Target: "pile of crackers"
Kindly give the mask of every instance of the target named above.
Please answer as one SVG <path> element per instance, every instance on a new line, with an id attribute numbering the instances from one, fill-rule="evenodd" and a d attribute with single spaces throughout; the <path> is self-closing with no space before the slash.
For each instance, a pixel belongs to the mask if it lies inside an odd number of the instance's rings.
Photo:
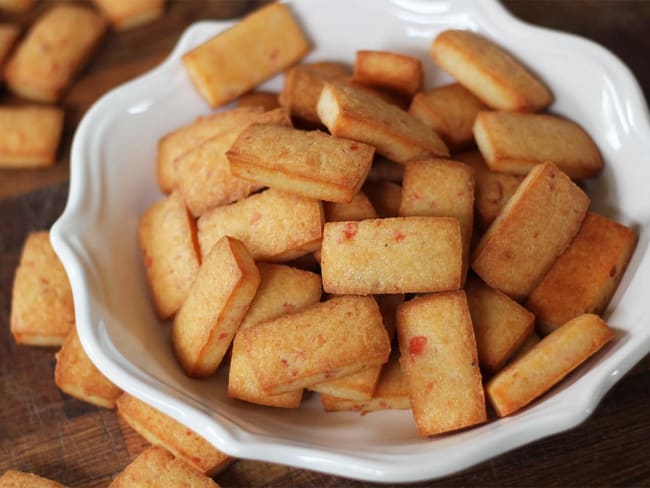
<path id="1" fill-rule="evenodd" d="M 164 0 L 93 0 L 99 11 L 77 2 L 59 2 L 47 8 L 21 37 L 21 27 L 14 23 L 0 23 L 0 65 L 7 88 L 21 99 L 39 103 L 0 107 L 0 168 L 39 168 L 51 166 L 55 163 L 64 123 L 64 111 L 60 108 L 50 105 L 58 103 L 99 46 L 109 23 L 116 30 L 129 29 L 158 18 L 164 11 Z M 16 13 L 26 12 L 35 5 L 36 0 L 0 0 L 0 10 Z"/>

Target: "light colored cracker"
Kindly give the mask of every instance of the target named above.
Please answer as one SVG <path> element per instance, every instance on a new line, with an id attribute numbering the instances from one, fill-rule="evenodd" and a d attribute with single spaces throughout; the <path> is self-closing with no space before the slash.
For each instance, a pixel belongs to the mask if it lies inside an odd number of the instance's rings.
<path id="1" fill-rule="evenodd" d="M 11 333 L 18 344 L 37 346 L 54 346 L 61 345 L 70 331 L 74 328 L 75 318 L 71 288 L 65 271 L 50 243 L 48 231 L 30 233 L 24 244 L 19 264 L 14 278 L 10 322 Z"/>
<path id="2" fill-rule="evenodd" d="M 14 13 L 19 13 L 24 12 L 32 8 L 32 6 L 39 0 L 0 0 L 0 10 L 3 10 Z"/>
<path id="3" fill-rule="evenodd" d="M 306 55 L 310 48 L 307 41 L 286 5 L 281 3 L 271 3 L 250 14 L 234 26 L 212 38 L 183 56 L 183 62 L 193 83 L 201 95 L 214 107 L 222 105 L 235 99 L 253 88 L 263 81 L 282 71 Z"/>
<path id="4" fill-rule="evenodd" d="M 411 56 L 389 51 L 378 51 L 361 50 L 356 53 L 353 80 L 359 83 L 395 91 L 408 97 L 413 97 L 420 89 L 423 77 L 422 64 L 420 60 Z"/>
<path id="5" fill-rule="evenodd" d="M 538 111 L 544 109 L 554 100 L 547 86 L 504 49 L 482 35 L 470 31 L 454 30 L 447 30 L 436 36 L 429 53 L 436 63 L 491 108 L 500 110 L 521 111 Z"/>
<path id="6" fill-rule="evenodd" d="M 61 484 L 56 482 L 36 475 L 31 473 L 22 472 L 14 470 L 7 470 L 0 478 L 0 488 L 66 488 Z"/>
<path id="7" fill-rule="evenodd" d="M 377 218 L 377 214 L 368 197 L 362 192 L 358 192 L 353 197 L 351 201 L 346 203 L 324 202 L 323 205 L 325 216 L 325 220 L 328 222 L 355 220 L 361 220 L 373 218 Z"/>
<path id="8" fill-rule="evenodd" d="M 189 124 L 181 127 L 167 134 L 159 140 L 158 146 L 157 159 L 156 163 L 158 184 L 164 193 L 170 193 L 176 185 L 176 167 L 178 159 L 207 140 L 220 134 L 241 126 L 263 112 L 263 107 L 242 107 L 199 117 Z"/>
<path id="9" fill-rule="evenodd" d="M 579 229 L 589 204 L 589 197 L 551 162 L 537 166 L 527 175 L 501 213 L 482 237 L 472 256 L 472 269 L 489 285 L 518 300 L 525 298 L 538 284 L 557 258 L 567 247 Z"/>
<path id="10" fill-rule="evenodd" d="M 94 365 L 86 354 L 78 337 L 76 330 L 72 330 L 67 337 L 60 350 L 56 353 L 55 382 L 58 388 L 77 399 L 102 407 L 112 409 L 120 395 L 122 391 L 105 377 Z"/>
<path id="11" fill-rule="evenodd" d="M 453 290 L 461 286 L 462 249 L 458 219 L 434 217 L 403 217 L 387 219 L 371 219 L 359 222 L 333 222 L 325 224 L 321 253 L 321 264 L 324 290 L 330 293 L 351 294 L 412 293 Z"/>
<path id="12" fill-rule="evenodd" d="M 498 371 L 521 346 L 533 332 L 535 321 L 535 316 L 519 304 L 503 293 L 490 287 L 475 277 L 470 277 L 467 282 L 465 290 L 474 329 L 477 346 L 479 362 L 483 367 L 492 372 Z"/>
<path id="13" fill-rule="evenodd" d="M 176 355 L 187 375 L 199 377 L 211 375 L 219 366 L 254 296 L 260 281 L 260 275 L 254 262 L 244 245 L 236 239 L 227 236 L 220 239 L 204 259 L 188 296 L 175 318 L 172 331 L 172 341 Z"/>
<path id="14" fill-rule="evenodd" d="M 154 20 L 164 14 L 165 0 L 94 0 L 95 4 L 100 8 L 110 21 L 114 29 L 119 30 L 125 30 L 140 26 Z"/>
<path id="15" fill-rule="evenodd" d="M 213 480 L 181 460 L 176 458 L 169 452 L 159 447 L 152 447 L 145 450 L 120 473 L 112 481 L 108 488 L 142 488 L 165 487 L 210 488 L 216 488 L 220 487 Z"/>
<path id="16" fill-rule="evenodd" d="M 381 156 L 376 156 L 370 171 L 366 180 L 373 181 L 380 181 L 384 180 L 390 182 L 401 183 L 403 176 L 404 166 L 393 162 Z"/>
<path id="17" fill-rule="evenodd" d="M 359 402 L 371 400 L 382 369 L 381 365 L 375 366 L 367 367 L 354 373 L 335 379 L 322 382 L 312 386 L 309 389 L 316 392 L 338 398 L 352 400 Z"/>
<path id="18" fill-rule="evenodd" d="M 334 62 L 319 62 L 296 65 L 286 72 L 283 89 L 279 97 L 280 104 L 289 110 L 292 116 L 297 117 L 305 121 L 320 124 L 320 119 L 316 110 L 317 103 L 325 81 L 347 79 L 350 75 L 350 70 L 345 64 Z"/>
<path id="19" fill-rule="evenodd" d="M 274 92 L 260 91 L 253 91 L 240 96 L 237 100 L 237 107 L 262 107 L 266 112 L 280 107 L 279 98 L 279 94 Z"/>
<path id="20" fill-rule="evenodd" d="M 333 298 L 323 303 L 316 304 L 297 312 L 270 320 L 241 331 L 242 339 L 247 349 L 249 357 L 255 357 L 253 364 L 257 378 L 264 390 L 270 393 L 280 393 L 311 386 L 317 383 L 351 374 L 365 367 L 383 364 L 387 361 L 390 351 L 390 342 L 381 321 L 381 316 L 375 301 L 369 297 L 349 297 Z M 354 317 L 356 327 L 350 327 L 350 317 Z"/>
<path id="21" fill-rule="evenodd" d="M 54 107 L 29 106 L 0 108 L 0 167 L 11 168 L 27 168 L 52 166 L 56 161 L 56 155 L 64 123 L 64 114 L 62 110 Z"/>
<path id="22" fill-rule="evenodd" d="M 465 278 L 469 264 L 469 248 L 473 229 L 474 185 L 473 168 L 459 162 L 437 159 L 427 159 L 410 162 L 405 168 L 402 184 L 402 196 L 399 212 L 399 216 L 431 216 L 456 218 L 459 222 L 463 249 L 463 283 Z"/>
<path id="23" fill-rule="evenodd" d="M 258 381 L 241 337 L 241 331 L 267 320 L 300 310 L 319 301 L 321 296 L 321 283 L 319 275 L 278 264 L 258 263 L 261 280 L 256 295 L 234 339 L 229 372 L 228 395 L 251 403 L 286 408 L 299 408 L 302 396 L 302 389 L 287 392 L 276 395 L 270 395 L 263 390 Z"/>
<path id="24" fill-rule="evenodd" d="M 486 387 L 486 393 L 498 416 L 506 416 L 525 406 L 546 392 L 613 338 L 613 331 L 597 315 L 586 314 L 575 318 L 560 327 L 542 340 L 524 355 L 512 363 L 490 380 Z"/>
<path id="25" fill-rule="evenodd" d="M 472 144 L 474 140 L 473 129 L 474 121 L 478 112 L 487 108 L 483 103 L 464 87 L 456 82 L 452 84 L 436 87 L 424 92 L 417 93 L 414 97 L 409 108 L 409 113 L 429 126 L 441 137 L 450 149 L 459 149 Z"/>
<path id="26" fill-rule="evenodd" d="M 235 117 L 239 122 L 222 131 L 178 158 L 175 162 L 176 172 L 176 184 L 193 216 L 198 217 L 212 208 L 230 203 L 246 197 L 253 192 L 261 189 L 264 185 L 244 180 L 232 174 L 229 162 L 226 153 L 238 138 L 250 125 L 258 122 L 291 127 L 291 122 L 285 109 L 278 109 L 262 113 L 252 112 L 248 113 L 244 112 L 239 116 Z"/>
<path id="27" fill-rule="evenodd" d="M 48 102 L 56 102 L 89 58 L 104 34 L 106 27 L 103 17 L 91 9 L 74 3 L 61 3 L 52 7 L 35 22 L 7 64 L 5 71 L 5 77 L 8 87 L 17 95 L 30 99 Z"/>
<path id="28" fill-rule="evenodd" d="M 362 189 L 372 204 L 380 218 L 389 218 L 398 216 L 402 198 L 402 187 L 398 184 L 391 181 L 380 180 L 378 181 L 366 181 Z"/>
<path id="29" fill-rule="evenodd" d="M 212 476 L 221 470 L 233 460 L 215 448 L 202 437 L 175 420 L 133 396 L 123 393 L 118 399 L 116 403 L 117 412 L 126 422 L 130 426 L 153 445 L 162 447 L 206 475 Z"/>
<path id="30" fill-rule="evenodd" d="M 269 261 L 288 261 L 312 252 L 320 247 L 322 235 L 323 217 L 322 205 L 319 201 L 285 193 L 270 189 L 228 206 L 215 208 L 201 216 L 198 222 L 200 248 L 204 257 L 219 239 L 226 235 L 242 240 L 254 259 Z"/>
<path id="31" fill-rule="evenodd" d="M 139 218 L 138 235 L 150 291 L 157 314 L 162 319 L 169 318 L 179 310 L 187 296 L 200 267 L 200 260 L 195 223 L 188 213 L 181 196 L 174 191 L 170 196 L 155 203 Z"/>
<path id="32" fill-rule="evenodd" d="M 400 360 L 402 369 L 408 381 L 409 393 L 414 420 L 421 435 L 433 435 L 474 425 L 487 420 L 481 375 L 478 365 L 476 344 L 470 315 L 464 291 L 425 295 L 404 303 L 397 310 L 397 329 L 401 355 Z"/>
<path id="33" fill-rule="evenodd" d="M 614 293 L 623 275 L 635 248 L 638 237 L 630 228 L 595 213 L 588 213 L 580 229 L 566 251 L 558 258 L 540 283 L 532 292 L 526 302 L 526 306 L 535 314 L 538 326 L 543 333 L 549 333 L 571 319 L 584 313 L 602 314 Z"/>
<path id="34" fill-rule="evenodd" d="M 519 175 L 512 175 L 491 171 L 487 166 L 481 155 L 477 150 L 453 155 L 454 159 L 474 167 L 475 193 L 474 205 L 476 222 L 481 229 L 487 229 L 500 213 L 505 205 L 516 191 L 524 177 Z"/>
<path id="35" fill-rule="evenodd" d="M 328 135 L 318 131 L 303 131 L 275 125 L 261 124 L 253 124 L 241 133 L 227 153 L 231 172 L 234 176 L 279 190 L 311 198 L 339 202 L 349 202 L 359 190 L 371 166 L 374 150 L 372 146 Z"/>
<path id="36" fill-rule="evenodd" d="M 320 119 L 333 135 L 343 137 L 365 143 L 376 147 L 376 152 L 398 163 L 404 164 L 415 159 L 425 157 L 449 157 L 449 152 L 444 143 L 431 128 L 403 110 L 365 91 L 343 83 L 326 82 L 320 96 L 317 109 Z"/>
<path id="37" fill-rule="evenodd" d="M 603 166 L 603 161 L 597 146 L 585 131 L 576 123 L 559 117 L 547 114 L 535 114 L 483 111 L 477 115 L 473 130 L 477 145 L 490 170 L 513 174 L 525 175 L 534 167 L 547 161 L 551 161 L 561 170 L 574 179 L 588 178 L 598 176 Z"/>

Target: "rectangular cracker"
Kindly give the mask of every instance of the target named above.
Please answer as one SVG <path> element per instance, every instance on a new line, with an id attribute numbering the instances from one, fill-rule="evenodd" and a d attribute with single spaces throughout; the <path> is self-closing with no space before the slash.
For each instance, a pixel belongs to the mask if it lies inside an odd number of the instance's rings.
<path id="1" fill-rule="evenodd" d="M 239 200 L 264 187 L 264 185 L 242 179 L 232 174 L 227 155 L 228 150 L 246 128 L 257 122 L 291 127 L 291 122 L 285 109 L 277 109 L 268 112 L 260 113 L 254 112 L 236 117 L 240 122 L 220 132 L 175 160 L 176 174 L 176 184 L 193 216 L 198 217 L 212 208 L 230 203 Z"/>
<path id="2" fill-rule="evenodd" d="M 540 111 L 552 103 L 553 97 L 547 86 L 536 76 L 532 73 L 510 53 L 487 38 L 474 32 L 459 30 L 445 30 L 438 35 L 431 46 L 430 55 L 437 64 L 492 109 L 515 111 Z"/>
<path id="3" fill-rule="evenodd" d="M 141 216 L 138 227 L 138 237 L 150 291 L 157 314 L 162 320 L 171 317 L 183 304 L 198 272 L 200 264 L 200 253 L 198 247 L 196 226 L 188 212 L 180 195 L 175 191 L 168 197 L 155 203 Z"/>
<path id="4" fill-rule="evenodd" d="M 510 414 L 525 406 L 546 392 L 613 338 L 613 332 L 601 318 L 592 314 L 584 314 L 569 321 L 543 339 L 524 355 L 512 363 L 490 380 L 486 387 L 486 393 L 498 416 L 502 417 Z"/>
<path id="5" fill-rule="evenodd" d="M 94 0 L 95 4 L 99 7 L 109 20 L 113 28 L 120 31 L 134 28 L 149 22 L 161 16 L 164 12 L 165 4 L 165 0 Z"/>
<path id="6" fill-rule="evenodd" d="M 182 367 L 188 375 L 198 377 L 207 376 L 215 372 L 222 360 L 254 296 L 260 281 L 258 269 L 243 243 L 233 238 L 226 236 L 218 241 L 205 258 L 187 297 L 175 318 L 172 331 L 172 341 L 176 355 Z"/>
<path id="7" fill-rule="evenodd" d="M 279 97 L 280 104 L 289 110 L 291 115 L 310 123 L 320 124 L 320 119 L 316 110 L 317 104 L 325 81 L 348 79 L 351 73 L 350 69 L 345 64 L 334 62 L 315 62 L 296 65 L 286 72 L 282 91 Z"/>
<path id="8" fill-rule="evenodd" d="M 371 219 L 358 222 L 351 221 L 326 223 L 323 235 L 321 264 L 324 290 L 329 293 L 351 294 L 411 293 L 453 290 L 461 287 L 462 247 L 458 219 L 435 217 L 402 217 L 386 219 Z"/>
<path id="9" fill-rule="evenodd" d="M 545 163 L 535 167 L 522 182 L 499 216 L 485 233 L 473 253 L 472 268 L 487 284 L 518 300 L 525 298 L 538 284 L 557 258 L 567 247 L 579 229 L 589 206 L 589 197 L 552 163 Z"/>
<path id="10" fill-rule="evenodd" d="M 469 165 L 474 169 L 475 189 L 474 209 L 475 213 L 475 221 L 480 229 L 486 230 L 500 213 L 505 205 L 514 194 L 524 177 L 519 175 L 511 175 L 489 170 L 479 151 L 471 151 L 453 155 L 454 159 Z"/>
<path id="11" fill-rule="evenodd" d="M 548 114 L 535 114 L 483 111 L 477 115 L 473 129 L 474 136 L 479 149 L 487 164 L 491 170 L 511 174 L 525 175 L 535 166 L 550 160 L 561 170 L 574 179 L 592 178 L 598 175 L 603 167 L 603 161 L 598 148 L 582 127 L 572 121 Z"/>
<path id="12" fill-rule="evenodd" d="M 584 313 L 602 314 L 610 301 L 623 275 L 635 248 L 638 238 L 632 229 L 595 213 L 588 213 L 570 246 L 555 262 L 541 282 L 532 292 L 526 302 L 526 307 L 536 315 L 538 328 L 546 335 L 571 319 Z"/>
<path id="13" fill-rule="evenodd" d="M 0 107 L 0 168 L 26 168 L 45 167 L 53 165 L 56 161 L 57 150 L 64 125 L 64 112 L 60 109 L 52 107 L 30 106 L 20 107 Z"/>
<path id="14" fill-rule="evenodd" d="M 108 488 L 155 487 L 190 486 L 194 488 L 216 488 L 220 487 L 212 479 L 192 467 L 182 460 L 177 458 L 164 449 L 157 447 L 150 447 L 141 453 L 120 473 L 115 477 Z"/>
<path id="15" fill-rule="evenodd" d="M 288 261 L 312 252 L 320 247 L 323 223 L 323 209 L 319 201 L 285 193 L 273 189 L 269 189 L 228 206 L 215 208 L 201 216 L 198 222 L 200 248 L 203 256 L 207 254 L 215 243 L 223 236 L 228 235 L 242 240 L 254 259 L 269 261 Z"/>
<path id="16" fill-rule="evenodd" d="M 76 330 L 72 329 L 61 348 L 56 354 L 56 365 L 54 373 L 56 386 L 66 393 L 82 401 L 106 408 L 112 409 L 122 392 L 119 388 L 107 379 L 94 365 L 83 349 Z"/>
<path id="17" fill-rule="evenodd" d="M 286 408 L 299 408 L 302 396 L 302 389 L 271 395 L 265 392 L 258 381 L 241 336 L 241 332 L 263 321 L 273 319 L 283 315 L 297 311 L 319 302 L 321 295 L 321 285 L 320 276 L 314 273 L 276 264 L 258 263 L 261 280 L 256 295 L 234 339 L 229 371 L 228 396 L 256 404 Z"/>
<path id="18" fill-rule="evenodd" d="M 203 97 L 211 106 L 216 107 L 229 102 L 250 90 L 262 82 L 290 66 L 306 55 L 310 48 L 307 41 L 286 5 L 281 3 L 272 3 L 253 12 L 235 25 L 185 54 L 182 60 L 194 85 Z"/>
<path id="19" fill-rule="evenodd" d="M 455 150 L 471 145 L 474 140 L 473 127 L 476 116 L 479 112 L 487 108 L 481 101 L 459 83 L 453 83 L 447 85 L 435 87 L 429 90 L 418 93 L 414 96 L 409 108 L 409 113 L 429 126 L 440 136 L 450 149 Z"/>
<path id="20" fill-rule="evenodd" d="M 344 83 L 326 82 L 319 98 L 317 109 L 320 119 L 333 135 L 359 141 L 376 147 L 376 152 L 398 163 L 405 164 L 414 159 L 426 157 L 449 157 L 449 151 L 444 143 L 431 128 L 403 110 L 363 90 Z"/>
<path id="21" fill-rule="evenodd" d="M 356 52 L 353 81 L 363 84 L 377 87 L 397 92 L 410 98 L 414 96 L 420 89 L 423 76 L 422 64 L 420 60 L 414 57 L 390 51 L 378 51 L 362 50 Z"/>
<path id="22" fill-rule="evenodd" d="M 463 284 L 469 264 L 469 248 L 473 229 L 474 183 L 473 169 L 465 164 L 453 161 L 437 159 L 427 159 L 410 162 L 405 168 L 402 184 L 402 196 L 399 212 L 399 216 L 431 216 L 456 218 L 459 222 L 463 249 Z"/>
<path id="23" fill-rule="evenodd" d="M 253 124 L 241 133 L 227 153 L 231 173 L 237 177 L 262 185 L 311 198 L 337 202 L 349 202 L 359 190 L 366 177 L 372 163 L 374 148 L 368 145 L 328 135 L 319 131 L 303 131 L 276 125 L 260 124 Z"/>
<path id="24" fill-rule="evenodd" d="M 335 379 L 322 382 L 312 386 L 309 389 L 316 392 L 338 398 L 352 400 L 359 402 L 371 400 L 382 369 L 380 364 L 375 366 L 367 367 L 354 373 Z"/>
<path id="25" fill-rule="evenodd" d="M 237 100 L 237 107 L 262 107 L 266 112 L 280 107 L 279 98 L 279 94 L 274 92 L 260 91 L 253 91 L 240 96 Z"/>
<path id="26" fill-rule="evenodd" d="M 65 271 L 50 243 L 49 232 L 42 231 L 29 234 L 24 244 L 19 264 L 14 277 L 10 321 L 11 332 L 17 344 L 36 346 L 54 346 L 61 345 L 70 331 L 74 329 L 75 319 L 72 291 Z"/>
<path id="27" fill-rule="evenodd" d="M 487 421 L 481 374 L 478 365 L 476 344 L 470 315 L 464 291 L 452 292 L 426 295 L 404 303 L 397 310 L 397 331 L 401 355 L 400 359 L 402 370 L 407 378 L 411 405 L 416 426 L 421 435 L 428 436 L 463 428 Z"/>
<path id="28" fill-rule="evenodd" d="M 33 24 L 26 36 L 20 44 L 6 66 L 5 75 L 6 82 L 11 91 L 24 98 L 47 102 L 56 102 L 89 58 L 99 43 L 106 29 L 105 19 L 92 9 L 73 3 L 61 3 L 52 7 Z"/>
<path id="29" fill-rule="evenodd" d="M 312 386 L 320 382 L 348 375 L 367 367 L 386 363 L 390 352 L 390 342 L 381 321 L 381 316 L 376 303 L 371 297 L 357 297 L 349 296 L 333 298 L 323 303 L 316 304 L 295 313 L 267 321 L 241 331 L 242 338 L 249 356 L 255 358 L 253 364 L 258 381 L 265 391 L 275 394 Z M 354 320 L 356 327 L 350 327 L 350 320 Z"/>
<path id="30" fill-rule="evenodd" d="M 22 472 L 10 469 L 4 472 L 4 473 L 0 478 L 0 487 L 7 488 L 65 488 L 65 486 L 56 482 L 36 475 L 31 473 Z M 2 2 L 0 2 L 0 8 L 2 8 Z"/>
<path id="31" fill-rule="evenodd" d="M 264 112 L 261 107 L 242 107 L 234 109 L 215 113 L 199 117 L 189 124 L 181 127 L 167 134 L 159 140 L 156 165 L 157 171 L 157 178 L 160 189 L 165 193 L 170 193 L 176 185 L 176 170 L 177 160 L 182 156 L 211 138 L 240 126 Z"/>
<path id="32" fill-rule="evenodd" d="M 325 216 L 325 221 L 330 222 L 354 220 L 358 221 L 366 219 L 377 218 L 377 214 L 369 199 L 364 193 L 360 191 L 354 195 L 351 201 L 346 203 L 324 202 L 323 205 Z"/>
<path id="33" fill-rule="evenodd" d="M 152 407 L 133 396 L 123 393 L 118 399 L 116 403 L 117 412 L 127 423 L 131 427 L 153 445 L 162 447 L 206 475 L 212 476 L 221 470 L 232 461 L 230 457 L 219 451 L 202 437 L 162 412 Z"/>
<path id="34" fill-rule="evenodd" d="M 535 316 L 519 304 L 503 293 L 490 287 L 475 277 L 470 277 L 467 282 L 465 290 L 474 329 L 478 352 L 479 363 L 490 372 L 497 372 L 521 346 L 533 332 L 535 321 Z"/>
<path id="35" fill-rule="evenodd" d="M 368 197 L 380 218 L 389 218 L 398 216 L 402 198 L 402 187 L 395 182 L 383 180 L 377 181 L 366 181 L 363 187 L 363 191 Z"/>

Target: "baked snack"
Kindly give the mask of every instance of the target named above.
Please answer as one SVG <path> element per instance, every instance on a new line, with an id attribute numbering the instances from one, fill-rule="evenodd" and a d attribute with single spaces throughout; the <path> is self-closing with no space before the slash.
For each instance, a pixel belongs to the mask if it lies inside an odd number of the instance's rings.
<path id="1" fill-rule="evenodd" d="M 31 473 L 22 472 L 14 470 L 7 470 L 0 478 L 0 488 L 66 488 L 61 484 L 56 482 L 36 475 Z"/>
<path id="2" fill-rule="evenodd" d="M 113 28 L 117 30 L 127 30 L 144 24 L 154 20 L 159 17 L 164 13 L 165 0 L 94 0 L 95 4 L 99 7 L 108 18 Z"/>
<path id="3" fill-rule="evenodd" d="M 356 54 L 353 80 L 358 83 L 396 92 L 409 98 L 419 91 L 422 83 L 423 73 L 421 61 L 414 57 L 390 51 L 380 51 L 360 50 Z"/>

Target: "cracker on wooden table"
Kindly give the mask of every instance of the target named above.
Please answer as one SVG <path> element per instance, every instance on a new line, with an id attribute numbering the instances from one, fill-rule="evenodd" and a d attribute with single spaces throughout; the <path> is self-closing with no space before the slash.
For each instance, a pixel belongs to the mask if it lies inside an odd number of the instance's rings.
<path id="1" fill-rule="evenodd" d="M 144 24 L 154 20 L 163 15 L 165 7 L 165 0 L 94 0 L 95 4 L 100 8 L 109 20 L 114 29 L 119 30 L 127 30 Z"/>
<path id="2" fill-rule="evenodd" d="M 168 197 L 155 203 L 141 216 L 138 227 L 138 235 L 149 286 L 156 312 L 161 319 L 169 318 L 179 310 L 188 294 L 200 266 L 200 252 L 198 248 L 196 227 L 179 193 L 175 191 Z"/>
<path id="3" fill-rule="evenodd" d="M 589 198 L 570 178 L 550 162 L 535 167 L 522 182 L 499 216 L 482 237 L 472 256 L 472 269 L 489 285 L 504 292 L 517 300 L 523 299 L 537 286 L 559 255 L 563 253 L 580 228 L 589 204 Z"/>
<path id="4" fill-rule="evenodd" d="M 255 297 L 235 336 L 229 370 L 228 395 L 251 403 L 284 408 L 296 408 L 300 406 L 302 395 L 302 389 L 271 395 L 265 392 L 259 383 L 241 337 L 241 332 L 263 321 L 300 310 L 319 301 L 321 296 L 321 283 L 319 275 L 278 264 L 258 263 L 261 280 Z"/>
<path id="5" fill-rule="evenodd" d="M 62 344 L 70 331 L 74 329 L 75 319 L 72 294 L 67 275 L 50 242 L 49 231 L 32 232 L 27 238 L 24 244 L 19 264 L 14 277 L 10 323 L 11 333 L 18 344 L 37 346 L 57 346 Z"/>
<path id="6" fill-rule="evenodd" d="M 526 302 L 526 307 L 535 314 L 538 327 L 543 333 L 549 333 L 571 319 L 584 313 L 602 314 L 610 301 L 624 273 L 635 248 L 638 237 L 632 229 L 598 214 L 588 213 L 581 227 L 569 247 L 556 261 L 540 283 L 532 292 Z"/>
<path id="7" fill-rule="evenodd" d="M 491 170 L 512 174 L 526 175 L 533 167 L 550 160 L 561 170 L 574 179 L 592 178 L 598 175 L 603 167 L 603 161 L 597 146 L 585 131 L 576 123 L 553 115 L 482 111 L 477 116 L 473 128 L 473 132 L 480 151 Z"/>
<path id="8" fill-rule="evenodd" d="M 454 83 L 436 87 L 429 90 L 415 94 L 408 112 L 431 127 L 444 141 L 450 149 L 455 150 L 471 145 L 474 140 L 473 127 L 476 116 L 478 112 L 487 108 L 481 101 L 459 83 Z"/>
<path id="9" fill-rule="evenodd" d="M 499 417 L 506 416 L 518 410 L 542 395 L 602 347 L 614 337 L 613 332 L 601 318 L 592 314 L 584 314 L 571 320 L 544 338 L 525 354 L 510 364 L 486 384 L 486 394 Z"/>
<path id="10" fill-rule="evenodd" d="M 13 13 L 19 13 L 24 12 L 30 9 L 38 0 L 0 0 L 0 10 L 4 10 Z"/>
<path id="11" fill-rule="evenodd" d="M 227 206 L 215 208 L 201 216 L 198 222 L 200 248 L 203 256 L 207 254 L 215 243 L 224 236 L 232 236 L 244 242 L 254 259 L 269 261 L 288 261 L 312 252 L 320 247 L 323 224 L 323 209 L 319 201 L 270 189 Z"/>
<path id="12" fill-rule="evenodd" d="M 268 393 L 276 394 L 308 387 L 327 380 L 349 375 L 366 367 L 384 364 L 388 359 L 390 351 L 390 341 L 381 321 L 381 316 L 375 301 L 370 297 L 347 296 L 333 298 L 325 302 L 315 304 L 300 311 L 263 322 L 240 332 L 250 358 L 256 358 L 252 363 L 259 383 Z M 356 327 L 350 327 L 351 316 L 356 323 Z"/>
<path id="13" fill-rule="evenodd" d="M 187 486 L 194 488 L 216 488 L 220 486 L 207 476 L 189 465 L 183 460 L 176 458 L 166 450 L 158 447 L 151 447 L 142 452 L 120 473 L 114 479 L 108 488 L 128 488 L 141 487 L 145 488 Z"/>
<path id="14" fill-rule="evenodd" d="M 470 315 L 465 295 L 462 291 L 426 295 L 404 303 L 397 310 L 397 331 L 401 354 L 400 363 L 408 382 L 409 394 L 414 420 L 421 435 L 428 436 L 463 428 L 487 421 L 484 395 L 477 355 L 477 349 Z"/>
<path id="15" fill-rule="evenodd" d="M 14 470 L 7 470 L 0 478 L 0 488 L 66 488 L 62 484 L 33 474 Z"/>
<path id="16" fill-rule="evenodd" d="M 359 141 L 376 147 L 376 152 L 398 163 L 404 164 L 415 159 L 425 157 L 449 157 L 449 152 L 445 144 L 431 128 L 403 110 L 363 90 L 344 83 L 336 82 L 326 82 L 319 98 L 317 109 L 320 119 L 333 135 Z"/>
<path id="17" fill-rule="evenodd" d="M 237 107 L 262 107 L 266 112 L 280 107 L 279 98 L 279 94 L 274 92 L 262 91 L 252 91 L 240 96 L 237 100 Z"/>
<path id="18" fill-rule="evenodd" d="M 328 135 L 319 131 L 303 131 L 277 125 L 263 124 L 253 124 L 242 132 L 227 153 L 231 173 L 237 177 L 286 192 L 300 195 L 310 198 L 338 202 L 350 202 L 363 183 L 371 166 L 375 148 L 362 143 Z"/>
<path id="19" fill-rule="evenodd" d="M 361 50 L 356 53 L 353 80 L 359 83 L 395 91 L 410 98 L 419 91 L 422 83 L 423 74 L 421 61 L 414 57 L 390 51 L 379 51 Z"/>
<path id="20" fill-rule="evenodd" d="M 5 79 L 10 90 L 22 97 L 45 102 L 55 102 L 60 99 L 65 89 L 70 85 L 77 73 L 89 59 L 104 34 L 106 27 L 105 19 L 92 9 L 73 3 L 61 3 L 52 7 L 33 24 L 25 37 L 21 42 L 8 62 L 5 71 Z"/>
<path id="21" fill-rule="evenodd" d="M 194 86 L 211 106 L 216 107 L 231 101 L 250 90 L 265 80 L 289 67 L 307 54 L 310 48 L 308 43 L 286 5 L 281 3 L 271 3 L 250 14 L 231 28 L 221 33 L 185 54 L 182 59 Z"/>
<path id="22" fill-rule="evenodd" d="M 325 224 L 321 253 L 321 265 L 324 290 L 329 293 L 345 294 L 419 293 L 459 289 L 461 285 L 462 251 L 460 227 L 457 219 L 438 217 L 401 217 L 385 219 L 371 219 L 358 222 L 333 222 Z"/>
<path id="23" fill-rule="evenodd" d="M 76 331 L 72 330 L 69 334 L 61 348 L 56 354 L 57 361 L 54 374 L 57 387 L 66 393 L 82 401 L 106 408 L 112 409 L 123 391 L 111 382 L 96 368 L 87 355 L 82 346 Z"/>
<path id="24" fill-rule="evenodd" d="M 172 418 L 131 395 L 123 393 L 116 402 L 117 412 L 126 422 L 130 426 L 153 445 L 164 448 L 199 471 L 209 476 L 213 476 L 229 464 L 232 459 L 212 446 L 208 441 Z"/>
<path id="25" fill-rule="evenodd" d="M 0 168 L 34 168 L 52 166 L 56 161 L 57 150 L 60 140 L 64 123 L 64 113 L 60 108 L 39 106 L 0 107 Z"/>
<path id="26" fill-rule="evenodd" d="M 473 32 L 461 30 L 447 30 L 439 34 L 434 41 L 429 53 L 436 63 L 491 108 L 512 111 L 540 111 L 552 103 L 553 97 L 547 86 L 509 53 L 488 38 Z"/>
<path id="27" fill-rule="evenodd" d="M 200 269 L 193 283 L 187 298 L 176 315 L 172 331 L 172 341 L 176 356 L 185 372 L 190 376 L 201 377 L 210 375 L 216 371 L 231 343 L 237 329 L 246 313 L 260 282 L 260 276 L 256 265 L 243 243 L 237 239 L 226 236 L 221 238 L 204 258 Z"/>
<path id="28" fill-rule="evenodd" d="M 398 184 L 392 181 L 380 180 L 375 181 L 366 181 L 362 189 L 372 204 L 380 218 L 398 217 L 402 197 L 402 187 Z"/>

